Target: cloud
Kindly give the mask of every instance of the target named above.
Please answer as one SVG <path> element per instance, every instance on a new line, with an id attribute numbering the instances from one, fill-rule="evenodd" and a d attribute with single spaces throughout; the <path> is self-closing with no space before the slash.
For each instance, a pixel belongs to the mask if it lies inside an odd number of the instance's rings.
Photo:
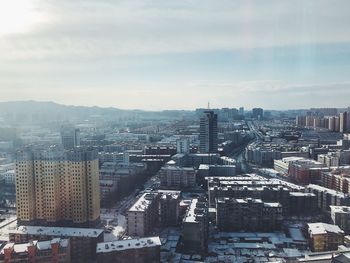
<path id="1" fill-rule="evenodd" d="M 34 1 L 35 12 L 46 16 L 47 20 L 39 25 L 30 32 L 8 36 L 0 40 L 0 48 L 6 52 L 0 52 L 0 59 L 39 59 L 63 56 L 91 57 L 150 54 L 176 53 L 240 49 L 261 48 L 278 46 L 328 43 L 345 43 L 350 41 L 348 30 L 350 23 L 350 17 L 347 11 L 350 7 L 350 3 L 346 0 L 332 2 L 321 0 L 299 1 L 216 1 L 212 0 L 190 1 L 100 1 L 96 0 L 82 1 L 42 1 Z"/>

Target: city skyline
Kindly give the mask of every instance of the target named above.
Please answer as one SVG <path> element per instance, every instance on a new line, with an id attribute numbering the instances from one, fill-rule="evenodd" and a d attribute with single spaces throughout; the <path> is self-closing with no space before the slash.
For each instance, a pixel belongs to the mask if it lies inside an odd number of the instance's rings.
<path id="1" fill-rule="evenodd" d="M 57 2 L 45 1 L 15 0 L 3 5 L 0 14 L 0 33 L 1 101 L 28 100 L 54 101 L 63 104 L 151 110 L 170 109 L 192 109 L 206 106 L 208 99 L 214 109 L 230 105 L 242 105 L 247 108 L 260 107 L 270 109 L 282 109 L 297 108 L 347 106 L 347 98 L 350 94 L 348 73 L 350 66 L 349 30 L 348 1 L 339 1 L 335 4 L 325 1 L 290 1 L 286 2 L 268 1 L 261 3 L 257 1 L 225 1 L 221 3 L 214 1 L 188 2 L 152 1 L 133 2 L 119 1 L 63 1 Z"/>

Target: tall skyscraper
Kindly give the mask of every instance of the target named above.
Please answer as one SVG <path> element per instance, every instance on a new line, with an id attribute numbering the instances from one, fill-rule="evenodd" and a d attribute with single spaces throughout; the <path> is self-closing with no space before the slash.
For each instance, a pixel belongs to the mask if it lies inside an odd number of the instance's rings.
<path id="1" fill-rule="evenodd" d="M 203 113 L 201 118 L 200 119 L 200 145 L 199 149 L 201 153 L 214 153 L 218 151 L 218 135 L 217 118 L 217 114 L 214 113 L 214 111 L 208 110 Z"/>
<path id="2" fill-rule="evenodd" d="M 17 153 L 16 167 L 16 199 L 18 224 L 34 225 L 39 224 L 61 226 L 59 225 L 84 226 L 93 226 L 99 221 L 100 211 L 99 173 L 97 152 L 79 148 L 64 152 L 55 148 L 37 151 L 27 150 L 21 151 Z"/>
<path id="3" fill-rule="evenodd" d="M 345 133 L 347 132 L 347 126 L 348 114 L 345 110 L 345 112 L 340 113 L 339 118 L 340 118 L 339 123 L 340 121 L 339 126 L 340 127 L 339 130 L 340 132 Z"/>
<path id="4" fill-rule="evenodd" d="M 244 116 L 244 107 L 240 107 L 239 110 L 239 115 Z"/>
<path id="5" fill-rule="evenodd" d="M 260 120 L 263 119 L 263 109 L 261 108 L 253 108 L 252 111 L 252 118 Z"/>
<path id="6" fill-rule="evenodd" d="M 75 128 L 76 127 L 68 126 L 62 126 L 61 129 L 61 141 L 64 149 L 68 150 L 80 145 L 80 130 Z"/>

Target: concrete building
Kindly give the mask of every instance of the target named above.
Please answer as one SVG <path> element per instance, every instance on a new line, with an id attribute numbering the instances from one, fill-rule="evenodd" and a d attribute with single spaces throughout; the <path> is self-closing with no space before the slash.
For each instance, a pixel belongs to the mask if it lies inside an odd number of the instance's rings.
<path id="1" fill-rule="evenodd" d="M 184 250 L 190 253 L 199 254 L 203 255 L 207 252 L 208 246 L 208 209 L 205 200 L 196 198 L 192 199 L 191 203 L 186 212 L 186 214 L 183 220 L 182 233 L 182 242 Z"/>
<path id="2" fill-rule="evenodd" d="M 166 166 L 161 168 L 158 174 L 159 174 L 161 187 L 167 189 L 173 189 L 180 190 L 184 189 L 193 188 L 196 184 L 196 174 L 194 168 L 186 167 L 170 166 Z"/>
<path id="3" fill-rule="evenodd" d="M 318 212 L 318 206 L 317 197 L 316 195 L 312 193 L 294 192 L 290 192 L 289 195 L 289 199 L 287 207 L 287 213 L 290 215 L 294 215 L 301 216 L 310 215 L 314 214 Z"/>
<path id="4" fill-rule="evenodd" d="M 134 190 L 134 186 L 138 179 L 145 173 L 147 168 L 146 164 L 142 163 L 122 163 L 106 162 L 101 165 L 99 177 L 100 187 L 100 191 L 101 207 L 109 207 L 119 198 L 124 196 L 128 194 Z"/>
<path id="5" fill-rule="evenodd" d="M 174 226 L 178 225 L 179 221 L 179 217 L 180 195 L 180 191 L 163 190 L 159 190 L 158 193 L 160 194 L 159 201 L 159 220 L 160 226 L 165 227 Z"/>
<path id="6" fill-rule="evenodd" d="M 184 137 L 176 140 L 177 149 L 177 153 L 181 153 L 185 154 L 189 153 L 190 149 L 190 144 L 189 139 L 188 137 Z"/>
<path id="7" fill-rule="evenodd" d="M 127 232 L 129 236 L 138 237 L 142 237 L 147 236 L 158 223 L 159 213 L 159 193 L 145 193 L 126 211 L 127 227 Z"/>
<path id="8" fill-rule="evenodd" d="M 77 146 L 80 146 L 80 130 L 70 126 L 62 126 L 61 129 L 61 141 L 64 149 L 68 150 L 72 149 Z"/>
<path id="9" fill-rule="evenodd" d="M 99 222 L 100 210 L 99 171 L 97 153 L 83 148 L 78 148 L 65 152 L 53 148 L 45 151 L 21 151 L 17 153 L 16 168 L 16 194 L 17 216 L 19 224 L 34 225 L 32 224 L 47 225 L 94 226 Z"/>
<path id="10" fill-rule="evenodd" d="M 279 230 L 283 219 L 282 215 L 283 211 L 282 205 L 279 203 L 270 203 L 264 202 L 260 199 L 255 199 L 249 198 L 245 199 L 225 198 L 216 198 L 216 222 L 220 231 L 251 231 L 255 232 L 258 231 L 267 232 Z"/>
<path id="11" fill-rule="evenodd" d="M 350 207 L 348 206 L 330 206 L 331 212 L 331 216 L 332 222 L 333 224 L 338 226 L 346 233 L 350 233 Z"/>
<path id="12" fill-rule="evenodd" d="M 339 114 L 339 130 L 341 133 L 345 133 L 347 132 L 347 128 L 348 114 L 346 111 Z"/>
<path id="13" fill-rule="evenodd" d="M 313 193 L 316 195 L 318 208 L 325 212 L 329 212 L 330 210 L 330 206 L 349 206 L 350 204 L 350 199 L 349 195 L 346 195 L 343 193 L 327 188 L 318 185 L 312 184 L 310 184 L 305 187 L 306 192 Z"/>
<path id="14" fill-rule="evenodd" d="M 138 263 L 153 263 L 160 262 L 160 251 L 161 243 L 160 239 L 157 235 L 156 237 L 148 237 L 136 239 L 117 240 L 117 241 L 98 243 L 96 250 L 97 259 L 97 263 L 127 263 L 131 262 Z"/>
<path id="15" fill-rule="evenodd" d="M 311 159 L 299 159 L 301 160 L 296 160 L 289 163 L 288 175 L 291 180 L 299 184 L 305 185 L 307 184 L 314 183 L 321 179 L 321 171 L 327 170 L 327 167 L 325 170 L 325 165 L 321 163 Z"/>
<path id="16" fill-rule="evenodd" d="M 200 139 L 199 151 L 202 153 L 216 153 L 218 149 L 218 135 L 217 118 L 217 114 L 214 113 L 214 111 L 206 110 L 208 111 L 204 111 L 200 119 L 200 130 L 199 141 Z"/>
<path id="17" fill-rule="evenodd" d="M 338 246 L 344 244 L 344 231 L 339 228 L 338 226 L 324 223 L 308 223 L 308 230 L 310 241 L 310 245 L 311 251 L 315 252 L 328 251 L 333 251 L 338 250 Z"/>
<path id="18" fill-rule="evenodd" d="M 11 242 L 6 244 L 0 251 L 0 262 L 3 263 L 37 262 L 46 263 L 58 262 L 63 263 L 67 263 L 71 262 L 70 245 L 69 239 L 64 239 L 57 238 L 50 240 L 46 241 L 42 241 L 34 240 L 27 243 L 16 244 Z"/>
<path id="19" fill-rule="evenodd" d="M 274 160 L 274 169 L 282 175 L 288 175 L 289 165 L 291 162 L 304 159 L 303 157 L 287 157 L 279 160 Z"/>
<path id="20" fill-rule="evenodd" d="M 29 242 L 33 240 L 45 241 L 50 240 L 57 238 L 65 239 L 69 239 L 70 241 L 71 258 L 72 262 L 85 262 L 89 259 L 90 260 L 95 258 L 96 254 L 96 244 L 99 242 L 103 242 L 103 229 L 80 228 L 58 227 L 29 226 L 20 226 L 16 229 L 9 230 L 9 238 L 10 242 L 19 243 Z"/>
<path id="21" fill-rule="evenodd" d="M 264 115 L 262 114 L 264 113 L 262 108 L 253 108 L 252 111 L 252 118 L 259 120 L 262 120 Z"/>
<path id="22" fill-rule="evenodd" d="M 326 154 L 319 154 L 318 157 L 317 161 L 324 164 L 328 167 L 336 167 L 340 165 L 340 160 L 339 155 L 335 152 L 330 152 Z"/>
<path id="23" fill-rule="evenodd" d="M 209 207 L 215 207 L 215 200 L 220 197 L 239 198 L 237 199 L 248 198 L 261 199 L 265 202 L 279 202 L 285 207 L 289 204 L 290 192 L 299 192 L 304 191 L 304 187 L 303 187 L 277 179 L 268 179 L 255 174 L 248 174 L 235 177 L 206 177 L 208 184 Z"/>
<path id="24" fill-rule="evenodd" d="M 337 170 L 333 170 L 329 172 L 325 172 L 321 173 L 321 185 L 327 188 L 332 189 L 336 191 L 341 192 L 345 194 L 349 194 L 350 192 L 350 172 L 349 170 L 345 170 L 338 168 Z"/>

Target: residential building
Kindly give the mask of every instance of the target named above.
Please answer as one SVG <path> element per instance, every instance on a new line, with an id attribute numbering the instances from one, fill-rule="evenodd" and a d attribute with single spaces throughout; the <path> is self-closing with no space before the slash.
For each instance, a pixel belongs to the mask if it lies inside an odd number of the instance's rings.
<path id="1" fill-rule="evenodd" d="M 173 189 L 180 190 L 184 189 L 193 188 L 196 184 L 196 174 L 194 168 L 188 167 L 170 166 L 166 166 L 161 168 L 158 174 L 159 174 L 161 187 L 165 188 L 166 189 Z"/>
<path id="2" fill-rule="evenodd" d="M 25 150 L 17 153 L 16 168 L 16 203 L 18 223 L 28 225 L 51 225 L 58 226 L 62 225 L 71 226 L 94 226 L 99 222 L 100 214 L 99 168 L 97 154 L 95 151 L 79 147 L 65 152 L 59 149 L 53 148 L 37 151 Z"/>
<path id="3" fill-rule="evenodd" d="M 160 252 L 161 242 L 159 236 L 153 237 L 148 237 L 136 239 L 131 239 L 119 240 L 108 242 L 98 243 L 96 249 L 97 259 L 97 263 L 127 263 L 131 262 L 138 263 L 153 263 L 160 262 Z"/>
<path id="4" fill-rule="evenodd" d="M 333 224 L 338 226 L 346 233 L 350 233 L 350 207 L 348 206 L 330 206 L 331 212 L 331 216 L 332 222 Z"/>
<path id="5" fill-rule="evenodd" d="M 338 250 L 338 246 L 344 244 L 344 231 L 339 228 L 338 226 L 324 223 L 308 223 L 308 230 L 310 241 L 310 245 L 311 251 L 315 252 L 328 251 L 333 251 Z"/>
<path id="6" fill-rule="evenodd" d="M 31 240 L 27 243 L 16 244 L 11 242 L 7 243 L 0 251 L 0 263 L 33 262 L 50 263 L 54 262 L 67 263 L 71 262 L 70 243 L 69 239 L 54 238 L 54 239 L 46 241 Z"/>
<path id="7" fill-rule="evenodd" d="M 217 118 L 217 114 L 210 110 L 206 110 L 208 111 L 204 111 L 200 119 L 200 130 L 199 141 L 200 139 L 199 151 L 202 153 L 216 153 L 218 149 L 218 135 Z"/>
<path id="8" fill-rule="evenodd" d="M 129 236 L 138 237 L 142 237 L 147 236 L 158 223 L 159 213 L 159 199 L 160 195 L 157 193 L 151 192 L 153 193 L 146 193 L 142 194 L 132 206 L 128 209 L 126 213 L 127 225 L 127 232 Z"/>
<path id="9" fill-rule="evenodd" d="M 80 130 L 70 126 L 62 126 L 61 129 L 61 139 L 62 145 L 64 149 L 68 150 L 72 149 L 77 146 L 80 146 Z"/>
<path id="10" fill-rule="evenodd" d="M 325 212 L 329 212 L 330 210 L 330 206 L 349 206 L 350 204 L 350 199 L 349 195 L 343 194 L 345 193 L 340 192 L 314 184 L 310 184 L 305 187 L 306 192 L 313 193 L 316 195 L 318 208 L 323 210 Z"/>
<path id="11" fill-rule="evenodd" d="M 9 230 L 9 238 L 10 242 L 16 243 L 20 243 L 29 242 L 32 240 L 45 241 L 54 239 L 58 238 L 65 239 L 69 239 L 70 244 L 71 256 L 72 262 L 86 262 L 86 260 L 94 259 L 96 255 L 96 244 L 99 242 L 103 242 L 103 229 L 80 228 L 60 227 L 27 226 L 20 226 L 15 229 Z"/>
<path id="12" fill-rule="evenodd" d="M 216 222 L 220 231 L 251 231 L 255 232 L 257 231 L 268 232 L 278 230 L 280 229 L 283 217 L 282 218 L 283 209 L 281 204 L 276 202 L 272 203 L 264 202 L 260 199 L 254 199 L 250 198 L 242 199 L 229 198 L 216 198 Z"/>
<path id="13" fill-rule="evenodd" d="M 179 221 L 179 217 L 180 195 L 180 191 L 163 190 L 159 190 L 158 193 L 160 194 L 159 201 L 159 220 L 160 226 L 165 227 L 174 226 L 178 225 Z"/>
<path id="14" fill-rule="evenodd" d="M 182 233 L 182 241 L 183 249 L 188 252 L 198 254 L 206 254 L 208 247 L 208 210 L 207 205 L 204 199 L 196 198 L 192 199 L 191 203 L 186 212 L 185 216 L 183 220 Z"/>

